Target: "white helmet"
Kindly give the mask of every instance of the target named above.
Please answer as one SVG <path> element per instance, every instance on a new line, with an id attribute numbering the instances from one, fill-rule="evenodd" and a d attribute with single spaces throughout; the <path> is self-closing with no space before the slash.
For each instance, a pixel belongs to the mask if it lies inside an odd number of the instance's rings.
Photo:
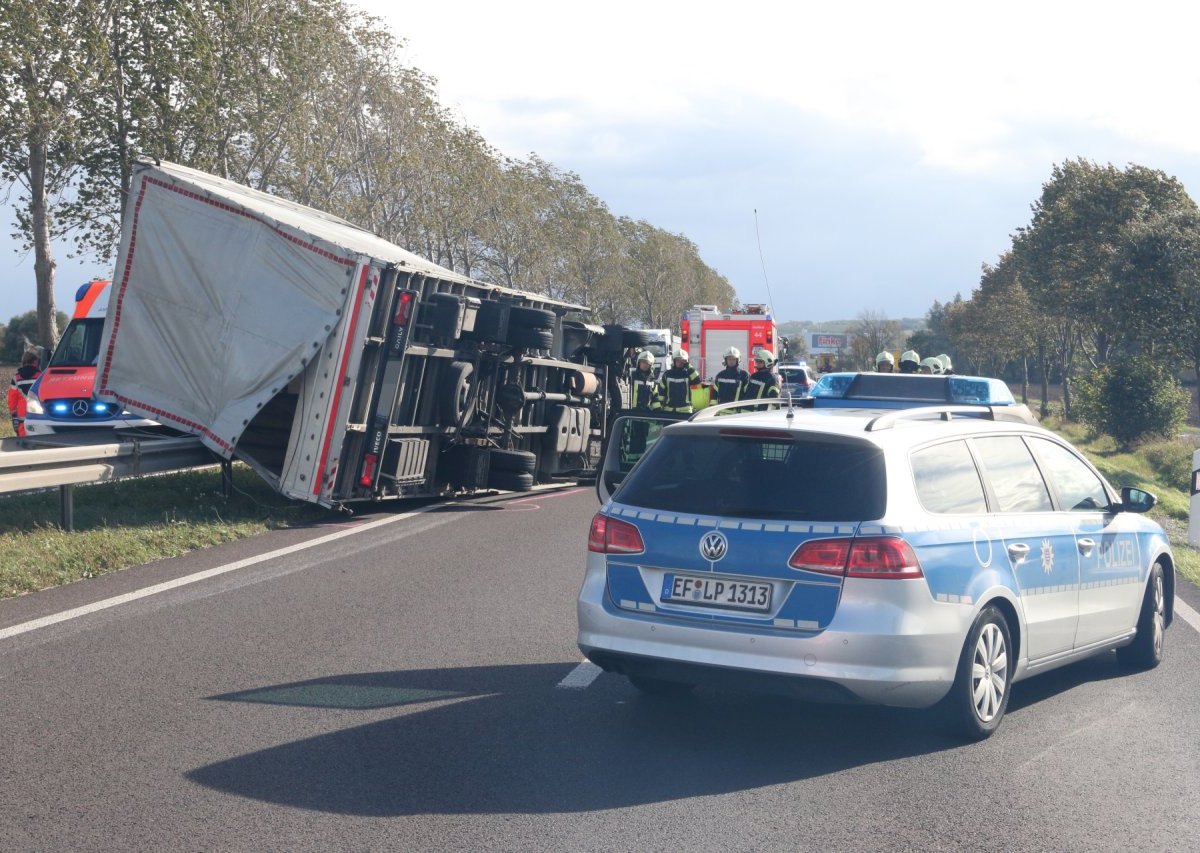
<path id="1" fill-rule="evenodd" d="M 885 350 L 880 352 L 876 357 L 875 361 L 877 365 L 881 363 L 895 364 L 894 358 L 891 352 Z"/>
<path id="2" fill-rule="evenodd" d="M 767 367 L 770 367 L 776 360 L 774 353 L 768 349 L 761 349 L 755 352 L 755 360 L 762 360 Z"/>
<path id="3" fill-rule="evenodd" d="M 735 347 L 729 347 L 724 353 L 723 358 L 728 358 L 732 357 L 739 360 L 741 359 L 741 354 L 740 350 Z"/>
<path id="4" fill-rule="evenodd" d="M 673 360 L 681 359 L 686 361 L 689 359 L 689 355 L 687 351 L 678 347 L 673 350 L 672 355 Z"/>
<path id="5" fill-rule="evenodd" d="M 650 364 L 654 364 L 654 355 L 648 350 L 643 350 L 637 353 L 636 361 L 639 363 L 643 361 L 649 362 Z"/>

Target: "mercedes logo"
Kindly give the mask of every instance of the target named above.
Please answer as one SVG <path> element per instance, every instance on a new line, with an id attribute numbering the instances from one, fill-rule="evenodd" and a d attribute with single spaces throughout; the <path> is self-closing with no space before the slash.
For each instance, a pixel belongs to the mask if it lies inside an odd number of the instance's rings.
<path id="1" fill-rule="evenodd" d="M 72 412 L 77 417 L 83 417 L 87 415 L 89 410 L 89 403 L 87 400 L 79 399 L 72 404 Z"/>
<path id="2" fill-rule="evenodd" d="M 725 535 L 718 530 L 714 530 L 705 534 L 700 541 L 700 552 L 703 557 L 711 562 L 718 562 L 726 555 L 728 548 L 728 543 Z"/>

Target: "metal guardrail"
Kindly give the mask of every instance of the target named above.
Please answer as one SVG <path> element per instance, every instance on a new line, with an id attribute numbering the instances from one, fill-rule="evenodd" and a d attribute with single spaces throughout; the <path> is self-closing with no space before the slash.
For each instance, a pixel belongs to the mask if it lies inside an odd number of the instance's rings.
<path id="1" fill-rule="evenodd" d="M 219 460 L 195 436 L 170 436 L 153 434 L 117 435 L 111 430 L 81 430 L 77 432 L 41 437 L 0 439 L 0 494 L 59 487 L 61 499 L 61 526 L 68 531 L 73 529 L 73 491 L 75 485 L 103 482 L 216 464 Z"/>

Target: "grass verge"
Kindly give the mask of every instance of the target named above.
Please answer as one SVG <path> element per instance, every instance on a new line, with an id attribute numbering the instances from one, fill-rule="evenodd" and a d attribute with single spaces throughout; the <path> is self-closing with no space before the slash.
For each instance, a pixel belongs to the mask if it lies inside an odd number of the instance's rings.
<path id="1" fill-rule="evenodd" d="M 0 497 L 0 599 L 101 574 L 284 527 L 294 526 L 337 517 L 334 513 L 313 505 L 286 501 L 246 467 L 234 466 L 234 495 L 227 500 L 220 494 L 220 471 L 212 469 L 81 487 L 75 491 L 75 533 L 66 533 L 58 528 L 59 498 L 57 491 Z"/>
<path id="2" fill-rule="evenodd" d="M 1164 440 L 1146 444 L 1132 451 L 1120 449 L 1110 436 L 1092 434 L 1085 425 L 1063 421 L 1058 415 L 1042 420 L 1042 425 L 1057 432 L 1086 454 L 1101 473 L 1116 487 L 1131 486 L 1142 488 L 1155 494 L 1160 502 L 1149 515 L 1162 525 L 1168 534 L 1179 574 L 1200 586 L 1200 550 L 1188 545 L 1187 529 L 1190 512 L 1191 453 L 1200 446 L 1195 438 Z"/>

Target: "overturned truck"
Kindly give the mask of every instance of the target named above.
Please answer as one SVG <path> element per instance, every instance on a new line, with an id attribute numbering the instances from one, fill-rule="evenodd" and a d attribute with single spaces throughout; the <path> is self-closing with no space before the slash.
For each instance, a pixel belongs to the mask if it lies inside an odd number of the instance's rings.
<path id="1" fill-rule="evenodd" d="M 619 393 L 623 348 L 640 343 L 639 331 L 584 323 L 585 307 L 473 280 L 442 268 L 336 217 L 175 164 L 138 164 L 123 226 L 112 297 L 100 352 L 97 385 L 100 394 L 165 425 L 197 435 L 219 456 L 244 461 L 282 494 L 327 506 L 391 496 L 433 496 L 480 489 L 528 490 L 536 482 L 574 477 L 593 468 Z"/>

